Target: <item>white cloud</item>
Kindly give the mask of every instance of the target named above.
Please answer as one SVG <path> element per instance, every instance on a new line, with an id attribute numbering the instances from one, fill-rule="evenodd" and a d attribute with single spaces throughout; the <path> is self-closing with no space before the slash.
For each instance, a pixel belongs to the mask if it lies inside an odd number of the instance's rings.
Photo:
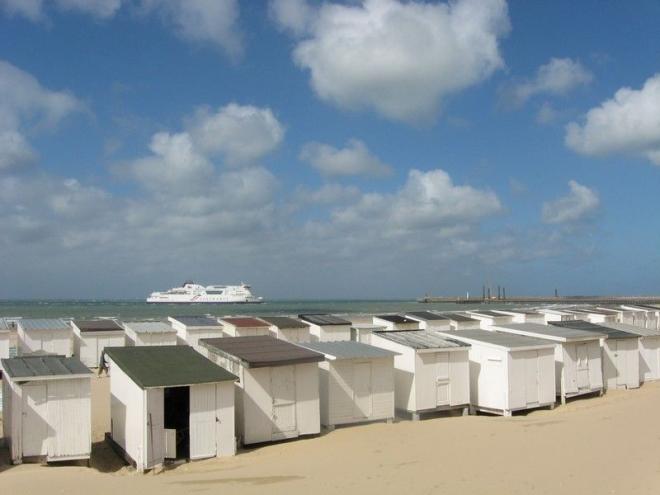
<path id="1" fill-rule="evenodd" d="M 379 158 L 372 154 L 362 141 L 355 139 L 350 139 L 345 148 L 336 148 L 329 145 L 315 142 L 308 143 L 301 149 L 300 158 L 308 162 L 323 175 L 330 176 L 351 176 L 355 175 L 380 176 L 391 175 L 392 167 L 382 162 Z"/>
<path id="2" fill-rule="evenodd" d="M 346 186 L 334 183 L 322 185 L 319 189 L 311 190 L 300 186 L 297 191 L 297 198 L 298 202 L 303 203 L 328 204 L 345 203 L 354 201 L 360 197 L 361 191 L 355 186 L 350 185 Z"/>
<path id="3" fill-rule="evenodd" d="M 499 49 L 499 39 L 510 30 L 506 0 L 459 0 L 447 3 L 404 2 L 397 0 L 366 0 L 360 5 L 324 3 L 308 21 L 308 14 L 295 17 L 297 3 L 278 18 L 282 27 L 308 33 L 295 47 L 293 57 L 296 64 L 310 72 L 312 86 L 320 98 L 347 109 L 372 109 L 391 119 L 415 122 L 432 119 L 437 114 L 443 98 L 483 81 L 504 64 Z"/>
<path id="4" fill-rule="evenodd" d="M 113 17 L 121 6 L 123 0 L 56 0 L 49 2 L 42 0 L 0 0 L 0 6 L 5 13 L 11 16 L 22 16 L 34 22 L 38 21 L 42 21 L 47 18 L 46 7 L 49 4 L 58 9 L 64 11 L 73 11 L 86 14 L 98 19 L 105 19 Z"/>
<path id="5" fill-rule="evenodd" d="M 22 135 L 15 131 L 9 130 L 7 131 L 0 131 L 0 172 L 22 167 L 33 163 L 36 159 L 36 153 Z"/>
<path id="6" fill-rule="evenodd" d="M 543 124 L 545 125 L 553 123 L 558 117 L 558 113 L 556 109 L 548 102 L 544 102 L 539 109 L 536 116 L 536 120 L 539 124 Z"/>
<path id="7" fill-rule="evenodd" d="M 544 203 L 542 213 L 542 218 L 545 223 L 554 224 L 558 224 L 576 222 L 585 219 L 594 213 L 600 207 L 600 200 L 598 194 L 591 189 L 570 179 L 569 184 L 570 191 L 567 195 L 552 201 Z"/>
<path id="8" fill-rule="evenodd" d="M 285 132 L 284 126 L 278 121 L 271 109 L 251 106 L 243 106 L 232 103 L 213 113 L 207 108 L 200 109 L 188 123 L 188 130 L 192 139 L 202 152 L 211 155 L 218 154 L 224 156 L 230 165 L 240 165 L 254 163 L 277 148 L 282 142 Z"/>
<path id="9" fill-rule="evenodd" d="M 209 43 L 222 49 L 231 57 L 236 57 L 242 54 L 243 48 L 243 36 L 237 26 L 239 15 L 239 4 L 237 0 L 141 0 L 142 10 L 146 13 L 156 12 L 166 24 L 173 27 L 178 36 L 186 40 L 194 42 Z"/>
<path id="10" fill-rule="evenodd" d="M 504 92 L 505 99 L 518 106 L 523 104 L 532 97 L 540 94 L 563 95 L 580 86 L 588 85 L 593 79 L 593 74 L 578 61 L 567 58 L 552 58 L 549 62 L 539 67 L 534 78 L 514 85 Z"/>
<path id="11" fill-rule="evenodd" d="M 625 153 L 643 156 L 655 164 L 660 166 L 660 74 L 656 74 L 645 82 L 642 88 L 637 90 L 626 87 L 619 89 L 611 99 L 605 101 L 599 106 L 588 111 L 580 123 L 572 122 L 567 126 L 565 140 L 568 147 L 579 153 L 591 156 L 606 155 L 614 153 Z"/>
<path id="12" fill-rule="evenodd" d="M 306 0 L 271 0 L 269 7 L 270 14 L 278 25 L 283 29 L 290 31 L 294 34 L 299 35 L 305 33 L 313 20 L 315 10 L 308 4 Z"/>

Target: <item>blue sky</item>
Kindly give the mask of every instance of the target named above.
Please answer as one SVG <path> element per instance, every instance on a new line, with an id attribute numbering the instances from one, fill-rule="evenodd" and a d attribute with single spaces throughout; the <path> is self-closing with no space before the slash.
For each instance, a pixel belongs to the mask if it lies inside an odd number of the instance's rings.
<path id="1" fill-rule="evenodd" d="M 658 293 L 660 230 L 655 216 L 660 175 L 660 4 L 653 2 L 455 0 L 449 3 L 384 0 L 340 2 L 196 0 L 0 0 L 0 279 L 0 298 L 62 297 L 131 298 L 193 278 L 202 283 L 250 282 L 258 293 L 271 298 L 401 298 L 480 291 L 483 283 L 506 286 L 508 294 L 631 294 Z"/>

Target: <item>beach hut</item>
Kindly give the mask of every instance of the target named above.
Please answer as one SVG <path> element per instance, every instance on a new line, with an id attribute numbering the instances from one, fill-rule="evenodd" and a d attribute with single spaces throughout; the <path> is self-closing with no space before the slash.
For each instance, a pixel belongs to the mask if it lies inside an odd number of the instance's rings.
<path id="1" fill-rule="evenodd" d="M 519 309 L 503 310 L 494 310 L 494 312 L 512 316 L 512 323 L 530 323 L 545 324 L 546 322 L 545 315 L 537 311 L 524 309 Z"/>
<path id="2" fill-rule="evenodd" d="M 0 359 L 9 358 L 10 339 L 11 335 L 11 330 L 8 323 L 4 318 L 0 318 Z"/>
<path id="3" fill-rule="evenodd" d="M 480 328 L 485 329 L 489 329 L 496 325 L 508 324 L 513 322 L 513 316 L 511 315 L 503 314 L 495 311 L 485 310 L 475 310 L 473 311 L 468 311 L 469 316 L 480 321 Z"/>
<path id="4" fill-rule="evenodd" d="M 595 324 L 608 323 L 616 323 L 618 318 L 618 313 L 610 310 L 590 308 L 578 308 L 572 310 L 577 316 L 578 319 L 582 319 Z"/>
<path id="5" fill-rule="evenodd" d="M 209 359 L 238 376 L 236 395 L 236 424 L 239 439 L 244 445 L 282 440 L 320 433 L 319 376 L 318 363 L 325 359 L 323 355 L 297 345 L 269 336 L 254 336 L 216 339 L 203 339 L 199 342 L 207 350 Z"/>
<path id="6" fill-rule="evenodd" d="M 456 330 L 479 329 L 481 325 L 480 320 L 471 317 L 465 314 L 459 313 L 443 313 L 443 315 L 449 319 L 450 323 L 450 330 Z"/>
<path id="7" fill-rule="evenodd" d="M 302 346 L 324 355 L 326 360 L 319 362 L 320 410 L 321 425 L 330 428 L 339 425 L 381 420 L 393 421 L 395 413 L 393 359 L 396 353 L 388 350 L 357 342 L 347 341 L 336 341 L 334 342 L 318 342 L 301 344 Z"/>
<path id="8" fill-rule="evenodd" d="M 346 341 L 351 340 L 351 330 L 352 322 L 334 315 L 324 314 L 301 314 L 297 317 L 305 322 L 310 324 L 310 329 L 311 341 Z"/>
<path id="9" fill-rule="evenodd" d="M 639 350 L 640 354 L 639 358 L 640 378 L 640 382 L 653 381 L 660 379 L 660 331 L 655 329 L 650 329 L 622 323 L 608 323 L 604 326 L 640 336 L 639 341 Z"/>
<path id="10" fill-rule="evenodd" d="M 234 383 L 236 376 L 214 364 L 189 346 L 149 346 L 105 348 L 103 361 L 110 374 L 111 416 L 111 429 L 110 438 L 114 447 L 141 472 L 162 465 L 166 459 L 198 459 L 234 455 L 236 450 L 234 423 Z"/>
<path id="11" fill-rule="evenodd" d="M 419 330 L 420 326 L 419 321 L 397 314 L 383 314 L 379 315 L 373 316 L 373 324 L 384 326 L 386 330 L 393 330 L 397 331 L 408 330 Z"/>
<path id="12" fill-rule="evenodd" d="M 9 449 L 12 463 L 18 464 L 26 460 L 43 460 L 50 462 L 90 459 L 91 449 L 91 409 L 90 386 L 91 371 L 77 358 L 52 355 L 35 355 L 2 359 L 3 379 L 3 435 Z"/>
<path id="13" fill-rule="evenodd" d="M 375 325 L 371 323 L 354 323 L 351 327 L 351 341 L 360 342 L 366 344 L 371 344 L 371 336 L 373 332 L 378 331 L 386 331 L 385 327 L 381 325 Z"/>
<path id="14" fill-rule="evenodd" d="M 556 392 L 563 405 L 566 399 L 587 394 L 602 393 L 603 387 L 600 339 L 606 335 L 583 330 L 567 328 L 553 325 L 546 325 L 530 323 L 514 324 L 492 327 L 496 331 L 531 337 L 549 341 L 555 344 L 554 358 L 555 362 L 555 370 Z"/>
<path id="15" fill-rule="evenodd" d="M 604 334 L 607 336 L 600 339 L 602 352 L 601 354 L 603 363 L 602 368 L 605 389 L 627 388 L 625 389 L 638 388 L 640 384 L 639 343 L 639 335 L 626 332 L 603 325 L 599 325 L 584 321 L 577 320 L 565 322 L 555 322 L 551 324 L 565 327 L 590 331 L 600 334 Z"/>
<path id="16" fill-rule="evenodd" d="M 395 396 L 396 409 L 404 413 L 412 415 L 413 419 L 419 419 L 420 414 L 461 408 L 466 414 L 470 401 L 470 384 L 468 354 L 469 345 L 449 337 L 445 337 L 434 331 L 418 330 L 416 331 L 396 331 L 376 332 L 372 334 L 372 345 L 397 353 L 394 358 Z"/>
<path id="17" fill-rule="evenodd" d="M 189 345 L 199 352 L 202 352 L 198 343 L 199 339 L 206 338 L 222 337 L 223 332 L 223 328 L 216 318 L 205 316 L 176 316 L 167 318 L 174 330 L 176 330 L 178 344 Z"/>
<path id="18" fill-rule="evenodd" d="M 43 354 L 47 354 L 62 355 L 68 357 L 72 356 L 73 348 L 73 331 L 71 326 L 65 321 L 61 319 L 32 319 L 24 318 L 18 320 L 17 326 L 18 346 L 18 355 Z"/>
<path id="19" fill-rule="evenodd" d="M 657 328 L 657 322 L 653 320 L 653 314 L 650 310 L 634 305 L 627 305 L 623 304 L 625 305 L 621 305 L 622 309 L 628 311 L 630 316 L 628 321 L 622 321 L 625 323 L 629 323 L 633 325 L 642 327 L 647 328 Z"/>
<path id="20" fill-rule="evenodd" d="M 517 411 L 549 406 L 553 408 L 556 400 L 555 377 L 554 344 L 545 340 L 484 330 L 465 330 L 450 332 L 444 332 L 440 334 L 469 344 L 471 409 L 508 416 Z"/>
<path id="21" fill-rule="evenodd" d="M 227 317 L 220 319 L 220 320 L 223 325 L 223 331 L 225 336 L 232 337 L 265 336 L 270 335 L 270 324 L 260 319 L 251 317 Z"/>
<path id="22" fill-rule="evenodd" d="M 80 359 L 82 363 L 91 368 L 99 368 L 100 358 L 105 347 L 125 346 L 125 335 L 124 330 L 116 321 L 108 319 L 101 320 L 73 320 L 72 324 L 74 335 L 74 354 Z"/>
<path id="23" fill-rule="evenodd" d="M 554 308 L 542 308 L 538 311 L 544 316 L 546 324 L 556 321 L 566 321 L 575 320 L 576 316 L 574 313 Z"/>
<path id="24" fill-rule="evenodd" d="M 262 317 L 263 320 L 270 324 L 270 332 L 273 337 L 289 342 L 309 342 L 311 338 L 309 325 L 295 318 L 283 316 L 271 316 L 269 317 Z"/>
<path id="25" fill-rule="evenodd" d="M 414 311 L 404 314 L 409 318 L 419 322 L 419 328 L 429 330 L 450 330 L 450 321 L 446 316 L 428 311 Z"/>
<path id="26" fill-rule="evenodd" d="M 126 346 L 168 346 L 177 344 L 177 334 L 175 329 L 170 325 L 162 321 L 125 321 L 123 324 L 126 335 Z"/>

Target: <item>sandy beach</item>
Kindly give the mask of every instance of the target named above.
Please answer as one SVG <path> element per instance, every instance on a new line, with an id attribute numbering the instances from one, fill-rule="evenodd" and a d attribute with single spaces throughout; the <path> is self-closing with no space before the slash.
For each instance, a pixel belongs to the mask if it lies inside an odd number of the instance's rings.
<path id="1" fill-rule="evenodd" d="M 590 494 L 656 494 L 660 488 L 660 383 L 656 382 L 631 391 L 611 391 L 605 397 L 577 400 L 551 411 L 541 410 L 510 418 L 487 416 L 457 417 L 438 417 L 417 422 L 405 421 L 341 428 L 319 437 L 269 445 L 241 452 L 234 458 L 214 459 L 184 464 L 157 474 L 140 475 L 122 464 L 107 447 L 97 443 L 91 468 L 76 466 L 8 465 L 5 451 L 0 462 L 0 479 L 3 493 L 37 493 L 150 495 L 182 493 L 283 493 L 380 493 L 541 494 L 571 493 Z"/>

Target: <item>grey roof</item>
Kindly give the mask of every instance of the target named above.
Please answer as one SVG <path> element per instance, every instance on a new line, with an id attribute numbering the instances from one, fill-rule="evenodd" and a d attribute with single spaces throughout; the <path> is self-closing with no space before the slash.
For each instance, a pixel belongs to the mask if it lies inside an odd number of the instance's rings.
<path id="1" fill-rule="evenodd" d="M 545 347 L 555 345 L 545 340 L 529 337 L 491 331 L 473 329 L 475 330 L 461 330 L 449 332 L 442 332 L 442 335 L 459 340 L 465 339 L 469 341 L 474 341 L 497 346 L 509 349 L 543 346 Z"/>
<path id="2" fill-rule="evenodd" d="M 610 339 L 633 338 L 637 338 L 639 335 L 619 330 L 606 326 L 592 323 L 580 320 L 574 320 L 570 321 L 564 321 L 552 322 L 549 324 L 557 326 L 576 329 L 585 330 L 607 335 Z"/>
<path id="3" fill-rule="evenodd" d="M 344 325 L 351 325 L 351 322 L 337 316 L 328 314 L 299 314 L 297 317 L 304 321 L 321 326 Z"/>
<path id="4" fill-rule="evenodd" d="M 177 331 L 166 323 L 161 321 L 124 321 L 124 328 L 130 328 L 133 332 L 138 333 L 173 333 Z"/>
<path id="5" fill-rule="evenodd" d="M 74 320 L 73 322 L 78 329 L 83 333 L 106 332 L 123 332 L 124 330 L 116 321 L 108 319 L 102 319 L 98 320 Z"/>
<path id="6" fill-rule="evenodd" d="M 608 322 L 601 325 L 625 332 L 635 334 L 641 336 L 660 336 L 660 330 L 656 329 L 652 329 L 640 327 L 634 325 L 619 323 L 612 323 Z"/>
<path id="7" fill-rule="evenodd" d="M 4 371 L 9 377 L 16 379 L 37 379 L 41 377 L 62 377 L 64 378 L 82 375 L 92 375 L 91 371 L 75 357 L 67 357 L 55 355 L 45 355 L 43 356 L 27 356 L 4 359 L 1 360 Z"/>
<path id="8" fill-rule="evenodd" d="M 58 319 L 22 319 L 18 320 L 18 324 L 25 330 L 50 330 L 48 331 L 57 330 L 67 331 L 71 330 L 71 326 L 65 321 L 61 319 L 57 318 Z"/>
<path id="9" fill-rule="evenodd" d="M 222 327 L 221 323 L 215 318 L 210 317 L 206 316 L 172 316 L 171 319 L 183 324 L 189 327 Z"/>
<path id="10" fill-rule="evenodd" d="M 442 321 L 440 320 L 448 321 L 448 318 L 445 316 L 437 313 L 433 313 L 429 311 L 414 311 L 412 312 L 407 312 L 406 315 L 419 320 L 426 321 Z"/>
<path id="11" fill-rule="evenodd" d="M 399 344 L 416 349 L 444 349 L 466 347 L 470 347 L 463 342 L 452 339 L 435 332 L 424 330 L 410 330 L 408 331 L 394 331 L 374 332 L 375 335 Z"/>
<path id="12" fill-rule="evenodd" d="M 499 313 L 489 310 L 473 310 L 475 311 L 470 311 L 470 314 L 475 315 L 479 315 L 489 317 L 505 317 L 509 316 L 510 317 L 512 315 L 508 315 L 500 313 Z"/>
<path id="13" fill-rule="evenodd" d="M 398 353 L 383 349 L 359 342 L 349 341 L 336 341 L 332 342 L 323 342 L 303 343 L 297 344 L 304 347 L 320 353 L 331 359 L 377 358 L 396 356 Z"/>
<path id="14" fill-rule="evenodd" d="M 268 336 L 251 336 L 249 337 L 231 337 L 207 339 L 200 339 L 200 345 L 206 348 L 211 353 L 220 355 L 249 368 L 267 367 L 320 362 L 325 360 L 323 355 L 301 346 Z"/>
<path id="15" fill-rule="evenodd" d="M 444 313 L 444 317 L 445 316 L 449 319 L 458 322 L 469 322 L 471 321 L 476 322 L 480 321 L 466 315 L 458 313 Z"/>
<path id="16" fill-rule="evenodd" d="M 268 317 L 262 317 L 261 319 L 271 324 L 278 328 L 309 328 L 309 325 L 295 318 L 283 316 L 270 316 Z"/>
<path id="17" fill-rule="evenodd" d="M 508 324 L 495 326 L 495 330 L 506 329 L 516 330 L 532 334 L 541 338 L 545 336 L 563 341 L 598 339 L 606 334 L 598 334 L 594 332 L 583 330 L 558 326 L 538 324 L 536 323 L 524 323 L 520 324 Z"/>
<path id="18" fill-rule="evenodd" d="M 410 323 L 417 324 L 418 322 L 417 320 L 413 320 L 401 315 L 397 314 L 381 314 L 379 315 L 375 315 L 376 318 L 393 323 L 400 324 L 405 324 Z"/>

